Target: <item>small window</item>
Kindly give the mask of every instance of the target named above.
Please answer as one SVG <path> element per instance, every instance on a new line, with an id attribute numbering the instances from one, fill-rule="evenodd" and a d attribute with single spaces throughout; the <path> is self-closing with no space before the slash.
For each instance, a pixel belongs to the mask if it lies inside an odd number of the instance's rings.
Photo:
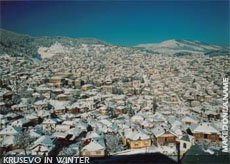
<path id="1" fill-rule="evenodd" d="M 137 143 L 135 143 L 134 146 L 139 146 L 139 144 Z"/>
<path id="2" fill-rule="evenodd" d="M 187 147 L 186 143 L 183 143 L 183 148 L 186 148 Z"/>
<path id="3" fill-rule="evenodd" d="M 149 144 L 149 142 L 147 141 L 145 141 L 145 144 Z"/>
<path id="4" fill-rule="evenodd" d="M 101 154 L 101 151 L 96 151 L 96 154 Z"/>

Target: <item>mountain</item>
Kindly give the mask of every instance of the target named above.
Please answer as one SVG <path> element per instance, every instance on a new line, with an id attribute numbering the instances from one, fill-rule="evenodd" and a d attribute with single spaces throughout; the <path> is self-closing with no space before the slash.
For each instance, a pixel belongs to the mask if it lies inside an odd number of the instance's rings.
<path id="1" fill-rule="evenodd" d="M 59 36 L 54 36 L 50 37 L 46 36 L 38 37 L 33 37 L 28 35 L 20 34 L 15 33 L 7 30 L 1 29 L 0 30 L 0 56 L 6 54 L 10 56 L 17 57 L 21 57 L 36 58 L 40 55 L 38 51 L 40 47 L 52 47 L 50 48 L 61 47 L 58 45 L 62 45 L 66 48 L 71 47 L 76 47 L 81 44 L 105 44 L 103 45 L 109 44 L 94 38 L 71 38 Z M 60 44 L 55 44 L 58 43 Z"/>
<path id="2" fill-rule="evenodd" d="M 34 37 L 27 35 L 22 34 L 18 34 L 13 32 L 2 29 L 0 29 L 0 56 L 6 54 L 13 57 L 20 57 L 33 58 L 31 59 L 49 58 L 57 54 L 62 54 L 71 53 L 75 50 L 79 48 L 83 44 L 90 45 L 94 44 L 101 45 L 112 45 L 94 38 L 71 38 L 60 36 L 49 36 Z M 204 54 L 210 56 L 225 55 L 229 55 L 230 50 L 229 48 L 213 45 L 208 44 L 197 41 L 179 40 L 169 40 L 159 43 L 155 44 L 149 43 L 151 44 L 142 44 L 132 47 L 127 47 L 131 50 L 139 50 L 144 53 L 147 52 L 151 54 L 155 53 L 168 54 L 172 54 L 178 56 L 188 55 L 195 54 Z M 114 47 L 120 48 L 123 46 L 115 46 Z"/>
<path id="3" fill-rule="evenodd" d="M 170 40 L 164 41 L 160 43 L 154 43 L 140 44 L 136 46 L 142 48 L 156 52 L 164 54 L 172 54 L 176 55 L 191 54 L 195 54 L 193 53 L 200 54 L 210 55 L 214 56 L 216 54 L 229 55 L 229 48 L 220 46 L 214 45 L 209 44 L 198 41 L 181 40 L 177 40 L 173 39 L 174 40 Z"/>

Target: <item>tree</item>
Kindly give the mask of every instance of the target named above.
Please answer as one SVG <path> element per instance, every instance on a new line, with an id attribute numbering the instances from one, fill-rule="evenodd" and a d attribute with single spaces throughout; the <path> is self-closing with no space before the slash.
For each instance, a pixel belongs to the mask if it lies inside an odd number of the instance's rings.
<path id="1" fill-rule="evenodd" d="M 119 135 L 109 134 L 105 134 L 105 138 L 107 150 L 109 153 L 112 153 L 116 152 L 124 150 L 123 149 L 122 140 L 121 142 L 121 137 L 117 136 Z"/>
<path id="2" fill-rule="evenodd" d="M 64 147 L 59 153 L 58 155 L 61 156 L 74 156 L 76 154 L 76 150 L 75 152 L 71 147 Z"/>
<path id="3" fill-rule="evenodd" d="M 157 108 L 158 107 L 156 102 L 156 98 L 153 98 L 152 103 L 152 107 L 153 113 L 155 113 Z"/>
<path id="4" fill-rule="evenodd" d="M 27 155 L 27 150 L 28 146 L 32 143 L 33 140 L 30 136 L 29 132 L 25 130 L 21 132 L 20 132 L 18 136 L 16 136 L 15 141 L 16 145 L 17 145 L 22 149 L 24 150 L 25 155 Z"/>
<path id="5" fill-rule="evenodd" d="M 134 114 L 135 114 L 132 108 L 132 106 L 129 102 L 127 106 L 128 106 L 128 115 L 130 119 Z"/>

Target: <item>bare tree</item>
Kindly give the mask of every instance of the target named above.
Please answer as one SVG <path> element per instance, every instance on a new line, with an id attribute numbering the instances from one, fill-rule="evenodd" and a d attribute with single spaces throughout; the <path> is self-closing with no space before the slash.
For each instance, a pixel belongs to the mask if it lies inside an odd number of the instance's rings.
<path id="1" fill-rule="evenodd" d="M 106 146 L 109 153 L 113 153 L 115 152 L 122 151 L 124 149 L 122 143 L 121 139 L 118 135 L 110 134 L 106 134 L 105 136 Z"/>
<path id="2" fill-rule="evenodd" d="M 59 153 L 58 155 L 61 156 L 74 156 L 76 153 L 72 148 L 68 147 L 64 147 Z"/>
<path id="3" fill-rule="evenodd" d="M 27 150 L 28 146 L 32 143 L 33 140 L 29 134 L 29 132 L 25 130 L 19 133 L 19 134 L 15 139 L 15 141 L 16 145 L 20 146 L 18 147 L 24 150 L 25 155 L 27 155 Z"/>
<path id="4" fill-rule="evenodd" d="M 152 111 L 154 115 L 158 106 L 157 103 L 155 96 L 152 101 Z"/>

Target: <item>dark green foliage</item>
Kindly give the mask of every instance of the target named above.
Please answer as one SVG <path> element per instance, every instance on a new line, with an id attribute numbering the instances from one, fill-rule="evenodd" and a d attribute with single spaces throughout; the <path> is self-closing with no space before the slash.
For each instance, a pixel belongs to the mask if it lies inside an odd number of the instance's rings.
<path id="1" fill-rule="evenodd" d="M 46 37 L 48 36 L 40 37 L 32 37 L 28 35 L 25 35 L 19 34 L 9 31 L 2 29 L 0 29 L 0 56 L 6 53 L 7 54 L 14 57 L 22 57 L 35 58 L 39 58 L 39 55 L 37 51 L 39 47 L 43 46 L 44 47 L 49 47 L 56 42 L 58 42 L 65 46 L 73 46 L 77 47 L 80 43 L 89 44 L 108 44 L 106 43 L 101 41 L 93 38 L 76 39 L 57 36 L 59 37 Z"/>

